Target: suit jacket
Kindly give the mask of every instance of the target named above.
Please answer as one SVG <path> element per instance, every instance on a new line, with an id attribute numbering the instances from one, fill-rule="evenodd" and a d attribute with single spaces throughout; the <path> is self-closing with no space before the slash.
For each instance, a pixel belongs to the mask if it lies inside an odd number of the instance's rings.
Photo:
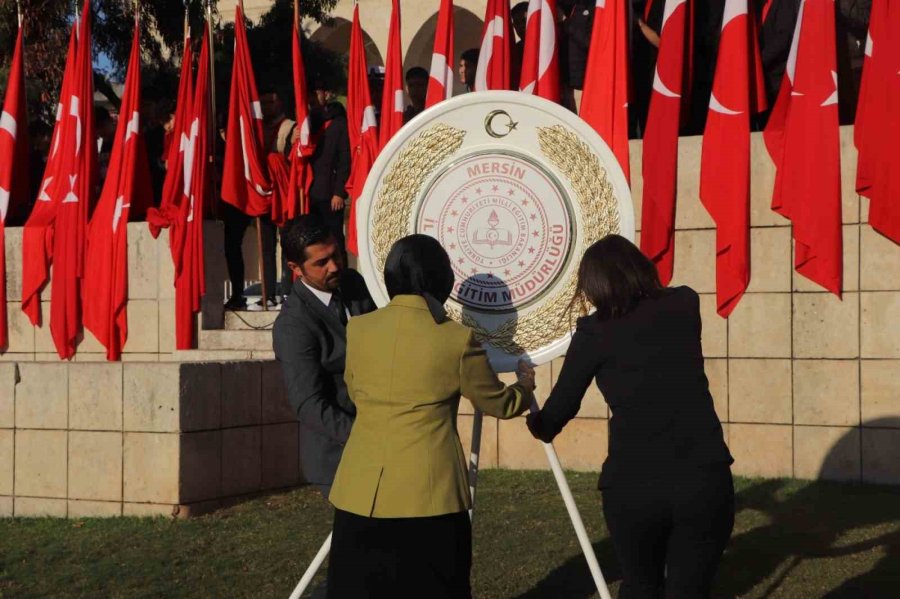
<path id="1" fill-rule="evenodd" d="M 333 101 L 320 112 L 316 111 L 311 116 L 314 128 L 319 135 L 315 151 L 310 162 L 313 175 L 309 193 L 310 201 L 314 203 L 329 202 L 335 194 L 345 199 L 349 196 L 345 189 L 351 168 L 351 151 L 349 143 L 348 126 L 345 108 L 339 103 Z"/>
<path id="2" fill-rule="evenodd" d="M 357 410 L 349 400 L 344 380 L 346 341 L 346 329 L 336 315 L 298 279 L 274 324 L 273 343 L 276 356 L 282 367 L 288 399 L 301 424 L 300 445 L 300 458 L 305 481 L 324 486 L 331 485 Z M 345 270 L 340 292 L 346 307 L 353 317 L 375 310 L 375 306 L 360 274 L 352 270 Z"/>
<path id="3" fill-rule="evenodd" d="M 505 419 L 517 416 L 530 406 L 532 395 L 517 384 L 505 387 L 491 368 L 483 350 L 470 329 L 449 320 L 437 325 L 422 296 L 396 296 L 385 309 L 349 321 L 345 380 L 358 413 L 329 497 L 336 508 L 363 516 L 391 518 L 433 516 L 464 511 L 471 506 L 465 459 L 457 432 L 456 417 L 461 394 L 486 414 Z"/>

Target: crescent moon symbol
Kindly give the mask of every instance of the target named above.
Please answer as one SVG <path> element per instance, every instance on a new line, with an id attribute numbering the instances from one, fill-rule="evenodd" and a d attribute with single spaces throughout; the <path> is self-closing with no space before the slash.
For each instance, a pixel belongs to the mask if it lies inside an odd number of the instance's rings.
<path id="1" fill-rule="evenodd" d="M 512 120 L 512 117 L 504 110 L 493 110 L 486 116 L 484 125 L 486 131 L 491 137 L 499 139 L 505 137 L 518 127 L 518 123 Z M 494 119 L 502 115 L 508 119 L 505 125 L 508 131 L 502 132 L 498 132 L 494 129 L 493 124 Z"/>

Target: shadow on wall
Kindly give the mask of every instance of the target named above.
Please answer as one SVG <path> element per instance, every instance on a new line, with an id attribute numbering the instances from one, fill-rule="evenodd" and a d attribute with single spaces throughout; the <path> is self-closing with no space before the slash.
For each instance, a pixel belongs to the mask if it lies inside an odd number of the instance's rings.
<path id="1" fill-rule="evenodd" d="M 476 48 L 480 47 L 483 24 L 482 19 L 467 9 L 459 7 L 454 7 L 454 51 L 456 55 L 454 59 L 454 95 L 465 93 L 465 89 L 458 81 L 457 71 L 460 54 L 470 48 Z M 430 18 L 423 23 L 409 44 L 403 57 L 404 65 L 404 72 L 410 68 L 417 66 L 430 70 L 437 18 L 437 11 Z"/>
<path id="2" fill-rule="evenodd" d="M 322 25 L 314 31 L 310 37 L 310 41 L 319 43 L 325 48 L 340 56 L 347 56 L 350 43 L 350 38 L 352 23 L 344 18 L 334 17 L 328 22 Z M 384 60 L 375 42 L 365 30 L 362 15 L 360 20 L 363 27 L 363 35 L 367 67 L 379 67 L 384 66 Z"/>
<path id="3" fill-rule="evenodd" d="M 900 583 L 900 488 L 896 487 L 820 481 L 812 484 L 806 481 L 778 479 L 739 482 L 736 488 L 736 525 L 718 573 L 712 596 L 717 599 L 732 599 L 745 596 L 771 597 L 788 588 L 795 593 L 801 589 L 805 596 L 832 599 L 878 599 L 897 596 Z M 549 596 L 572 599 L 593 597 L 596 591 L 582 556 L 578 553 L 549 574 L 533 589 L 521 595 L 519 599 L 535 599 Z M 855 429 L 838 441 L 823 461 L 820 477 L 837 471 L 848 455 L 860 451 L 859 429 Z M 594 548 L 607 582 L 620 581 L 621 575 L 609 538 L 594 544 Z M 867 422 L 865 427 L 900 428 L 900 418 L 886 418 Z M 865 554 L 873 562 L 871 566 L 858 564 Z"/>

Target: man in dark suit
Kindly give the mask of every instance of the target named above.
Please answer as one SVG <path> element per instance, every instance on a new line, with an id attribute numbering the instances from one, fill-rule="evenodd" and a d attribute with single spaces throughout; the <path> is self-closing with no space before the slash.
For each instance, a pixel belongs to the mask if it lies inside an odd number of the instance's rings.
<path id="1" fill-rule="evenodd" d="M 312 215 L 296 219 L 287 224 L 282 233 L 282 251 L 296 279 L 274 325 L 273 344 L 276 356 L 282 367 L 288 399 L 300 422 L 300 460 L 305 480 L 315 485 L 327 497 L 355 416 L 355 407 L 349 399 L 344 380 L 346 341 L 346 326 L 348 319 L 374 310 L 375 306 L 360 274 L 344 267 L 343 255 L 334 234 L 320 217 Z"/>

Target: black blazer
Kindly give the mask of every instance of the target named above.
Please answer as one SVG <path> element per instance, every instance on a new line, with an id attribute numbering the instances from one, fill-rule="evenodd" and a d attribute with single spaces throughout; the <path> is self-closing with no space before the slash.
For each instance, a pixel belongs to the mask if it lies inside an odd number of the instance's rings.
<path id="1" fill-rule="evenodd" d="M 313 175 L 308 197 L 312 203 L 330 202 L 334 194 L 346 199 L 348 195 L 345 189 L 351 168 L 351 153 L 346 112 L 343 106 L 337 102 L 332 102 L 321 111 L 314 112 L 311 118 L 314 130 L 319 132 L 316 148 L 310 162 Z"/>
<path id="2" fill-rule="evenodd" d="M 624 482 L 641 481 L 682 472 L 686 469 L 734 462 L 724 441 L 720 422 L 714 410 L 705 372 L 701 343 L 701 325 L 698 294 L 687 286 L 665 290 L 661 297 L 643 300 L 625 317 L 603 321 L 591 315 L 580 319 L 557 382 L 544 406 L 537 423 L 541 437 L 548 442 L 576 415 L 589 384 L 594 378 L 612 412 L 609 427 L 609 451 L 600 479 L 601 488 Z"/>
<path id="3" fill-rule="evenodd" d="M 325 306 L 301 281 L 297 279 L 274 324 L 273 345 L 276 356 L 282 367 L 288 399 L 301 424 L 300 457 L 304 477 L 307 482 L 323 486 L 331 485 L 354 419 L 356 410 L 349 398 L 344 381 L 346 346 L 346 329 L 334 313 Z M 341 287 L 341 296 L 352 317 L 376 310 L 360 273 L 349 269 L 344 272 Z"/>

